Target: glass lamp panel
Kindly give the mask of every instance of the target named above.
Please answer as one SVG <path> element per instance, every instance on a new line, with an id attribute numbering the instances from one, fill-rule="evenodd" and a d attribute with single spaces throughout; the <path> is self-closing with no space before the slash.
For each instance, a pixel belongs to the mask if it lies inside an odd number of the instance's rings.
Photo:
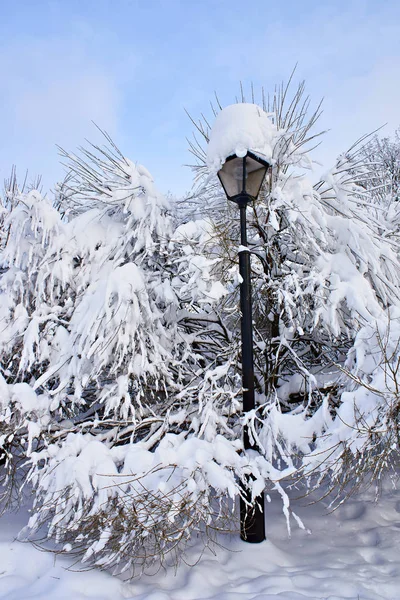
<path id="1" fill-rule="evenodd" d="M 243 158 L 234 157 L 233 159 L 228 158 L 220 170 L 219 169 L 218 175 L 226 194 L 229 199 L 240 194 L 243 190 Z"/>
<path id="2" fill-rule="evenodd" d="M 246 169 L 247 173 L 246 184 L 246 192 L 254 198 L 258 197 L 259 193 L 267 171 L 267 167 L 249 156 L 246 156 Z"/>

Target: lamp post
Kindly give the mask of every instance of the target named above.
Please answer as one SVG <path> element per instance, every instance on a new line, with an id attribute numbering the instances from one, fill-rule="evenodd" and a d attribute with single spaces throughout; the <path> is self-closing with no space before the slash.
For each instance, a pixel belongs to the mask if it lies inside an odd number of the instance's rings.
<path id="1" fill-rule="evenodd" d="M 241 329 L 242 370 L 243 402 L 243 411 L 247 412 L 255 409 L 254 382 L 253 344 L 251 281 L 250 252 L 247 245 L 246 207 L 250 202 L 257 199 L 270 164 L 248 151 L 245 157 L 229 156 L 222 167 L 217 173 L 228 200 L 235 202 L 240 208 L 240 231 L 239 270 L 241 278 L 240 289 Z M 263 491 L 255 500 L 254 511 L 250 514 L 247 507 L 251 501 L 251 494 L 246 486 L 242 491 L 244 496 L 240 500 L 241 532 L 241 539 L 250 543 L 258 543 L 265 540 L 264 502 Z M 256 449 L 249 436 L 248 427 L 244 426 L 243 441 L 245 449 Z"/>

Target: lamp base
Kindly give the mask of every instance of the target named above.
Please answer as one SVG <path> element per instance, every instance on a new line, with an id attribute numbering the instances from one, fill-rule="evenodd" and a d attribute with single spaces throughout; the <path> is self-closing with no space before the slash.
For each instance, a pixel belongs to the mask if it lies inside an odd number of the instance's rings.
<path id="1" fill-rule="evenodd" d="M 240 498 L 240 539 L 249 543 L 260 543 L 266 540 L 264 506 L 264 493 L 262 492 L 255 500 L 253 506 L 252 506 L 247 503 L 251 503 L 251 492 L 248 487 L 243 486 L 242 491 L 243 497 Z"/>

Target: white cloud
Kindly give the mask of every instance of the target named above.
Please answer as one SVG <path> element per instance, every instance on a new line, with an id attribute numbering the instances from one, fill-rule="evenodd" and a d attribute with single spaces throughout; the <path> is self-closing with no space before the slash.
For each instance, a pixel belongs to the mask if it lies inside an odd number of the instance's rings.
<path id="1" fill-rule="evenodd" d="M 400 124 L 399 106 L 400 88 L 400 47 L 398 43 L 398 18 L 400 14 L 400 5 L 395 3 L 385 3 L 374 6 L 362 0 L 350 0 L 342 5 L 336 2 L 315 4 L 300 13 L 294 12 L 290 19 L 287 12 L 259 15 L 261 25 L 253 32 L 245 30 L 248 23 L 235 22 L 237 36 L 230 30 L 221 36 L 219 48 L 216 57 L 216 64 L 228 81 L 235 82 L 235 87 L 229 99 L 226 93 L 221 94 L 222 102 L 233 101 L 238 87 L 236 82 L 242 81 L 248 92 L 252 80 L 257 93 L 262 84 L 270 94 L 275 84 L 286 79 L 297 62 L 298 66 L 294 79 L 294 85 L 301 79 L 305 78 L 307 91 L 311 96 L 311 106 L 316 106 L 319 100 L 324 97 L 322 118 L 319 123 L 320 129 L 330 129 L 313 155 L 329 167 L 338 154 L 345 150 L 361 136 L 387 123 L 380 135 L 391 135 Z"/>
<path id="2" fill-rule="evenodd" d="M 333 80 L 328 87 L 324 104 L 324 112 L 320 122 L 321 127 L 330 129 L 324 137 L 323 142 L 315 154 L 326 169 L 331 166 L 336 156 L 347 149 L 362 136 L 382 127 L 377 135 L 384 136 L 392 136 L 394 132 L 400 125 L 400 114 L 398 108 L 400 93 L 400 85 L 398 59 L 384 58 L 375 62 L 374 66 L 362 75 Z"/>
<path id="3" fill-rule="evenodd" d="M 0 178 L 6 175 L 14 162 L 21 172 L 28 166 L 32 174 L 44 173 L 46 187 L 61 173 L 55 143 L 71 151 L 87 138 L 97 141 L 93 120 L 110 133 L 128 155 L 149 167 L 161 188 L 179 191 L 190 187 L 191 174 L 179 165 L 191 161 L 184 138 L 190 135 L 193 128 L 183 112 L 183 105 L 195 119 L 203 112 L 212 121 L 213 117 L 209 104 L 215 89 L 223 105 L 234 102 L 241 80 L 248 91 L 252 80 L 258 92 L 262 86 L 271 93 L 275 84 L 286 79 L 297 62 L 298 68 L 293 83 L 305 78 L 314 105 L 324 96 L 324 113 L 320 124 L 323 129 L 331 129 L 314 155 L 328 165 L 360 135 L 388 121 L 387 135 L 398 126 L 399 65 L 398 27 L 400 4 L 394 0 L 378 4 L 368 0 L 357 0 L 296 3 L 292 0 L 280 5 L 268 5 L 262 0 L 254 0 L 254 5 L 243 13 L 239 0 L 225 2 L 185 3 L 160 3 L 156 11 L 151 3 L 126 3 L 123 10 L 105 10 L 107 3 L 100 3 L 95 12 L 83 5 L 72 11 L 68 3 L 50 2 L 43 13 L 43 31 L 64 31 L 63 37 L 26 37 L 27 23 L 21 25 L 21 32 L 6 31 L 0 42 L 0 128 L 3 142 L 0 147 Z"/>
<path id="4" fill-rule="evenodd" d="M 92 124 L 93 120 L 113 135 L 117 133 L 120 96 L 117 81 L 103 65 L 91 59 L 87 47 L 72 39 L 51 39 L 39 41 L 28 38 L 8 46 L 0 56 L 0 91 L 3 103 L 3 110 L 0 116 L 0 125 L 5 141 L 0 152 L 0 174 L 6 176 L 12 164 L 23 170 L 28 167 L 32 174 L 43 173 L 45 177 L 45 185 L 52 185 L 54 177 L 59 177 L 62 173 L 55 144 L 72 150 L 88 136 L 97 140 L 98 135 Z"/>

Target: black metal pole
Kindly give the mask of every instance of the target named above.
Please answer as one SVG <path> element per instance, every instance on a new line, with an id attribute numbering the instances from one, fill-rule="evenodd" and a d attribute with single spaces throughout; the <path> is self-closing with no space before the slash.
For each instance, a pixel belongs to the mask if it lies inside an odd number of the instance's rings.
<path id="1" fill-rule="evenodd" d="M 239 270 L 241 278 L 240 291 L 241 323 L 242 375 L 243 397 L 243 411 L 247 412 L 255 409 L 254 380 L 253 345 L 252 310 L 251 285 L 250 253 L 247 247 L 246 207 L 250 199 L 245 193 L 238 203 L 240 208 L 241 249 L 239 253 Z M 255 499 L 254 508 L 251 510 L 251 495 L 247 487 L 243 486 L 242 493 L 244 497 L 240 499 L 241 532 L 241 539 L 250 543 L 258 543 L 266 540 L 264 513 L 264 492 Z M 245 449 L 255 449 L 255 445 L 251 443 L 247 426 L 244 426 L 243 439 Z"/>

